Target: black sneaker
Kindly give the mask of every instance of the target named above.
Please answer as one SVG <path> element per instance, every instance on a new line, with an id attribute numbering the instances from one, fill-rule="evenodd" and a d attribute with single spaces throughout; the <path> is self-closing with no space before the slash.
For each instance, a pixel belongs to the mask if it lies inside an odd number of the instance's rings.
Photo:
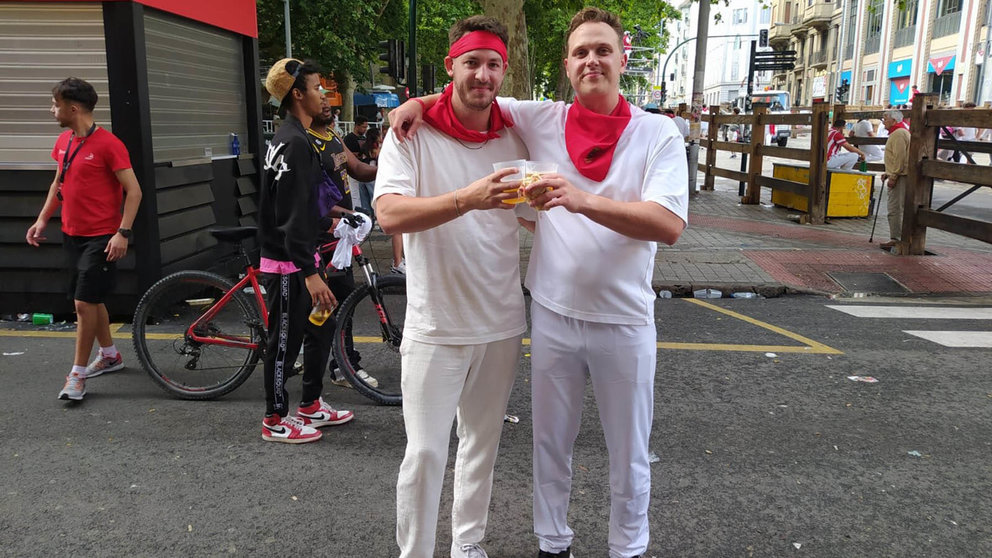
<path id="1" fill-rule="evenodd" d="M 539 550 L 538 558 L 572 558 L 569 547 L 562 551 L 556 553 L 548 552 L 543 550 Z"/>

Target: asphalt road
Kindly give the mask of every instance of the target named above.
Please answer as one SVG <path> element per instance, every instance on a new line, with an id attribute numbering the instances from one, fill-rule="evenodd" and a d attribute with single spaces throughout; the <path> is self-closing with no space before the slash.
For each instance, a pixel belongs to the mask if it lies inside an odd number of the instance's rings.
<path id="1" fill-rule="evenodd" d="M 657 301 L 661 345 L 657 377 L 651 522 L 650 557 L 785 556 L 992 556 L 992 379 L 989 366 L 992 349 L 948 348 L 902 332 L 915 329 L 992 331 L 992 320 L 865 319 L 828 308 L 828 304 L 880 304 L 875 298 L 838 302 L 816 297 L 789 297 L 766 300 L 716 300 L 710 307 L 679 299 Z M 399 407 L 376 407 L 351 390 L 330 386 L 324 397 L 357 413 L 353 423 L 326 430 L 322 441 L 301 446 L 262 443 L 259 424 L 262 413 L 261 373 L 221 401 L 191 402 L 170 399 L 139 369 L 128 340 L 119 343 L 130 369 L 91 380 L 85 402 L 70 405 L 56 399 L 72 351 L 72 338 L 31 337 L 8 333 L 0 336 L 0 353 L 24 353 L 0 356 L 0 469 L 4 474 L 0 512 L 0 556 L 395 556 L 394 482 L 405 444 Z M 531 531 L 529 363 L 525 354 L 509 408 L 520 424 L 505 424 L 486 545 L 492 557 L 535 557 L 537 545 Z M 605 447 L 590 391 L 577 448 L 570 523 L 578 535 L 572 550 L 577 558 L 606 557 L 608 485 Z M 450 469 L 438 531 L 438 556 L 445 556 L 450 539 Z M 922 303 L 991 308 L 992 299 L 926 300 Z M 879 383 L 851 382 L 851 375 L 873 375 Z M 887 304 L 918 307 L 920 300 L 900 299 Z M 291 395 L 298 398 L 299 380 L 290 381 Z"/>

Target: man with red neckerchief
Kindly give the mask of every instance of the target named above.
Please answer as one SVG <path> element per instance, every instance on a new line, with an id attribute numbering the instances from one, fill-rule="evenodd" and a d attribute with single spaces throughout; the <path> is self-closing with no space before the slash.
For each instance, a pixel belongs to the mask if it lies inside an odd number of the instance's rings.
<path id="1" fill-rule="evenodd" d="M 647 515 L 650 493 L 648 445 L 652 421 L 657 332 L 654 322 L 654 292 L 650 287 L 658 241 L 673 245 L 687 224 L 687 168 L 682 138 L 672 119 L 658 118 L 630 105 L 619 95 L 619 79 L 627 64 L 622 45 L 623 31 L 618 16 L 597 8 L 586 8 L 573 17 L 566 39 L 566 70 L 576 94 L 576 103 L 537 103 L 500 99 L 500 108 L 517 124 L 515 128 L 529 148 L 532 159 L 558 162 L 559 172 L 526 187 L 532 205 L 540 210 L 526 284 L 532 295 L 532 399 L 534 442 L 534 528 L 540 544 L 539 557 L 569 557 L 574 534 L 566 523 L 572 476 L 571 457 L 580 422 L 587 373 L 591 378 L 609 453 L 611 496 L 609 540 L 610 558 L 628 558 L 645 553 L 649 540 Z M 408 103 L 391 114 L 393 130 L 412 120 L 404 114 L 417 107 Z M 609 261 L 609 272 L 596 267 Z"/>
<path id="2" fill-rule="evenodd" d="M 535 214 L 524 205 L 519 212 L 503 201 L 515 197 L 520 181 L 501 182 L 514 168 L 492 173 L 493 163 L 527 158 L 526 149 L 494 102 L 506 71 L 506 27 L 490 17 L 475 16 L 455 23 L 449 33 L 450 48 L 444 64 L 452 83 L 425 116 L 427 124 L 414 139 L 400 144 L 389 134 L 379 155 L 379 166 L 373 202 L 380 226 L 386 234 L 403 233 L 407 265 L 407 307 L 401 348 L 403 408 L 407 445 L 397 482 L 397 540 L 402 558 L 433 558 L 438 514 L 452 421 L 457 417 L 458 447 L 454 469 L 451 557 L 456 558 L 486 558 L 480 543 L 485 535 L 495 462 L 507 404 L 520 355 L 522 333 L 527 329 L 519 272 L 519 246 L 517 213 Z"/>

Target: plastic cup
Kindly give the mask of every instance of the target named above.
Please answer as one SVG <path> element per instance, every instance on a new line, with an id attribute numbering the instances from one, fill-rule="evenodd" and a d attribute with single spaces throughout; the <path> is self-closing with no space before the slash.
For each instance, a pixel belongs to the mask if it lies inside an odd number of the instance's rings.
<path id="1" fill-rule="evenodd" d="M 324 308 L 320 305 L 316 305 L 312 310 L 309 316 L 309 321 L 317 326 L 322 326 L 333 313 L 333 309 Z"/>
<path id="2" fill-rule="evenodd" d="M 527 161 L 525 169 L 525 174 L 521 186 L 523 187 L 533 183 L 541 179 L 546 174 L 555 173 L 559 170 L 557 163 L 544 161 Z M 529 192 L 528 198 L 532 199 L 538 197 L 551 187 L 542 190 Z"/>
<path id="3" fill-rule="evenodd" d="M 514 182 L 524 179 L 524 173 L 527 160 L 510 160 L 494 163 L 493 164 L 494 173 L 506 168 L 516 168 L 519 172 L 502 177 L 501 182 Z M 502 200 L 502 203 L 511 205 L 526 202 L 525 197 L 520 196 L 510 199 Z M 503 191 L 506 193 L 517 193 L 519 189 L 509 189 Z"/>

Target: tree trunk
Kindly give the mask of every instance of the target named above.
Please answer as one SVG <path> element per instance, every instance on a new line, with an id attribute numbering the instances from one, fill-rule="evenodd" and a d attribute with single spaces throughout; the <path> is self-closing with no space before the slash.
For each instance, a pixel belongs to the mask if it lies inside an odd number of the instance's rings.
<path id="1" fill-rule="evenodd" d="M 484 14 L 500 21 L 507 27 L 509 40 L 508 45 L 508 63 L 509 69 L 499 94 L 515 97 L 519 99 L 531 99 L 532 91 L 529 68 L 527 29 L 526 18 L 523 11 L 523 0 L 480 0 Z"/>
<path id="2" fill-rule="evenodd" d="M 354 121 L 354 103 L 353 105 L 354 94 L 356 87 L 356 82 L 353 76 L 349 74 L 343 91 L 342 108 L 341 121 Z"/>

